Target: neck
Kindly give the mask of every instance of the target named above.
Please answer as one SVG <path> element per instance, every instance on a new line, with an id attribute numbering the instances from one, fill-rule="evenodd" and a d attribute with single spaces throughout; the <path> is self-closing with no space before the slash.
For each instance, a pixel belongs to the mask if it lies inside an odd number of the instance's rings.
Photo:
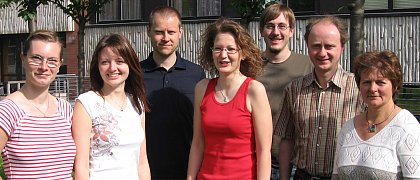
<path id="1" fill-rule="evenodd" d="M 285 61 L 290 57 L 291 53 L 291 51 L 287 48 L 278 53 L 274 53 L 269 51 L 268 49 L 264 51 L 263 56 L 264 57 L 268 59 L 271 63 L 281 63 Z"/>
<path id="2" fill-rule="evenodd" d="M 337 67 L 332 70 L 326 71 L 320 71 L 315 68 L 314 72 L 315 74 L 316 79 L 319 84 L 322 88 L 327 88 L 328 82 L 332 79 L 336 72 L 338 68 L 339 67 Z"/>
<path id="3" fill-rule="evenodd" d="M 366 118 L 368 122 L 369 123 L 374 124 L 379 123 L 383 121 L 387 121 L 396 108 L 395 104 L 392 102 L 393 103 L 388 103 L 387 105 L 380 107 L 377 108 L 373 107 L 368 108 L 366 112 Z"/>
<path id="4" fill-rule="evenodd" d="M 37 104 L 41 104 L 45 102 L 48 99 L 49 95 L 48 90 L 48 86 L 47 88 L 41 87 L 43 88 L 31 86 L 30 84 L 25 84 L 20 90 L 20 91 L 25 97 L 26 98 Z"/>
<path id="5" fill-rule="evenodd" d="M 153 54 L 153 59 L 155 62 L 157 66 L 165 68 L 167 70 L 169 69 L 175 64 L 176 60 L 176 54 L 175 52 L 167 56 L 161 54 L 154 51 Z"/>

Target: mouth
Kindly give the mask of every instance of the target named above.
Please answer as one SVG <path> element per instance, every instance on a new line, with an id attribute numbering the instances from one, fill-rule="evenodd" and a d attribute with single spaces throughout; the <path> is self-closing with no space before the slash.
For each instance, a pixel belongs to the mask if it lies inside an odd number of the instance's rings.
<path id="1" fill-rule="evenodd" d="M 114 79 L 119 77 L 120 73 L 110 73 L 112 74 L 107 74 L 107 75 L 110 79 Z"/>
<path id="2" fill-rule="evenodd" d="M 223 67 L 228 66 L 230 63 L 230 61 L 224 60 L 220 61 L 219 60 L 219 64 Z"/>

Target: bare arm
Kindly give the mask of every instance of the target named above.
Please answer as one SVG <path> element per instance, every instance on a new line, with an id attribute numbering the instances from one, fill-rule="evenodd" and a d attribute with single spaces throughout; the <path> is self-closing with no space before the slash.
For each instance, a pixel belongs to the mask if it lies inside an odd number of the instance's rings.
<path id="1" fill-rule="evenodd" d="M 140 180 L 150 180 L 151 178 L 150 169 L 147 156 L 146 141 L 146 136 L 145 138 L 142 144 L 141 144 L 139 160 L 138 172 Z M 145 129 L 145 113 L 142 113 L 141 118 L 141 124 L 143 129 Z"/>
<path id="2" fill-rule="evenodd" d="M 280 143 L 279 152 L 279 167 L 280 179 L 285 180 L 289 180 L 291 171 L 290 163 L 292 159 L 292 157 L 294 146 L 294 140 L 290 139 L 282 139 Z"/>
<path id="3" fill-rule="evenodd" d="M 204 138 L 202 133 L 201 124 L 201 116 L 200 105 L 202 100 L 204 96 L 205 90 L 207 86 L 208 80 L 204 79 L 206 80 L 202 80 L 198 83 L 197 84 L 195 88 L 194 117 L 194 122 L 193 126 L 194 126 L 193 138 L 191 147 L 190 151 L 188 167 L 187 180 L 193 180 L 197 179 L 197 175 L 202 163 L 204 148 L 205 144 L 204 143 Z"/>
<path id="4" fill-rule="evenodd" d="M 252 115 L 253 123 L 254 127 L 256 144 L 257 168 L 257 179 L 270 179 L 271 169 L 271 152 L 270 154 L 272 139 L 272 129 L 273 129 L 271 112 L 269 103 L 266 92 L 264 86 L 260 82 L 253 80 L 250 85 L 248 91 L 247 105 L 250 105 L 249 109 Z"/>
<path id="5" fill-rule="evenodd" d="M 72 125 L 72 135 L 76 145 L 76 154 L 74 166 L 74 180 L 89 180 L 89 163 L 90 141 L 90 134 L 92 126 L 92 122 L 90 117 L 83 105 L 79 100 L 76 100 L 73 116 Z"/>

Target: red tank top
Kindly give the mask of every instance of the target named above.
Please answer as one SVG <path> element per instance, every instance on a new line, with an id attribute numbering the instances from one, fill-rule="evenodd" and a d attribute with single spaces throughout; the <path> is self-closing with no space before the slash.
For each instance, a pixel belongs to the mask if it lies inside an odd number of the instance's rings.
<path id="1" fill-rule="evenodd" d="M 200 107 L 202 120 L 202 130 L 205 142 L 205 146 L 202 164 L 198 175 L 198 179 L 209 179 L 213 180 L 222 179 L 256 179 L 256 167 L 255 142 L 252 117 L 246 105 L 246 100 L 249 84 L 252 79 L 248 77 L 243 83 L 232 100 L 226 103 L 218 103 L 215 97 L 215 87 L 218 78 L 211 79 L 208 84 L 205 94 Z"/>

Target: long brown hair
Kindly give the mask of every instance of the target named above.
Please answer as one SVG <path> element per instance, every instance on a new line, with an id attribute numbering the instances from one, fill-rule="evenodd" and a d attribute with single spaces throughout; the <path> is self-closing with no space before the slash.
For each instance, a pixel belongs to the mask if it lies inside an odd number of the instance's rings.
<path id="1" fill-rule="evenodd" d="M 144 107 L 144 111 L 149 111 L 149 109 L 145 92 L 144 83 L 142 72 L 140 66 L 139 59 L 137 55 L 127 39 L 123 36 L 118 34 L 111 34 L 102 37 L 98 43 L 94 51 L 90 67 L 90 74 L 91 90 L 99 92 L 102 96 L 101 91 L 104 84 L 102 77 L 100 76 L 99 67 L 99 54 L 104 48 L 109 47 L 116 53 L 120 55 L 125 61 L 129 68 L 129 74 L 126 80 L 125 84 L 124 91 L 131 95 L 133 98 L 134 103 L 138 111 L 141 112 L 142 108 L 139 99 L 143 103 Z"/>

